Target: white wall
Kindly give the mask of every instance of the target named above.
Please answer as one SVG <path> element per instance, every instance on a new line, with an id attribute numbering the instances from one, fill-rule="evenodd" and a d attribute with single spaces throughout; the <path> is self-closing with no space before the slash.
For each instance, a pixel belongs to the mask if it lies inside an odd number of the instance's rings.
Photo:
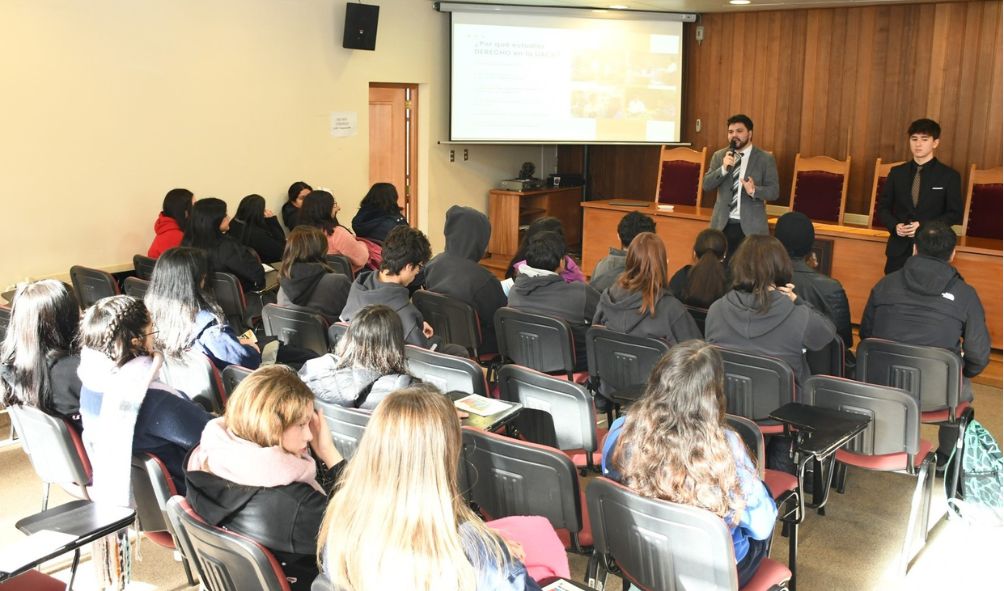
<path id="1" fill-rule="evenodd" d="M 300 179 L 332 189 L 350 218 L 368 185 L 368 84 L 374 81 L 420 84 L 419 226 L 429 234 L 435 251 L 443 248 L 442 222 L 446 209 L 455 203 L 486 209 L 486 192 L 502 178 L 512 178 L 523 161 L 534 161 L 545 178 L 541 154 L 553 158 L 553 148 L 510 146 L 453 146 L 437 144 L 448 136 L 449 57 L 449 19 L 423 0 L 367 0 L 381 6 L 376 52 L 341 48 L 345 3 L 341 0 L 3 0 L 0 5 L 0 194 L 4 224 L 0 236 L 0 289 L 26 278 L 65 274 L 72 263 L 111 268 L 129 262 L 134 253 L 145 253 L 164 192 L 178 185 L 203 196 L 224 198 L 234 208 L 244 194 L 260 192 L 277 211 L 291 182 Z M 357 136 L 333 139 L 328 130 L 332 111 L 355 111 L 360 121 Z M 457 150 L 457 162 L 449 163 L 449 149 Z M 470 161 L 462 161 L 463 148 L 470 149 Z"/>

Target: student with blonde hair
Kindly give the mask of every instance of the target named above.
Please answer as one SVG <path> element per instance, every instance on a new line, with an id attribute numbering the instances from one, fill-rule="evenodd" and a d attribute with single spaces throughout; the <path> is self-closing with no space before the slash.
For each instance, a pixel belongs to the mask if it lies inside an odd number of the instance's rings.
<path id="1" fill-rule="evenodd" d="M 769 552 L 777 509 L 739 436 L 725 424 L 724 370 L 721 356 L 713 346 L 697 339 L 676 346 L 663 356 L 652 372 L 644 395 L 631 409 L 629 414 L 614 421 L 604 444 L 602 465 L 605 476 L 621 481 L 641 495 L 705 509 L 723 518 L 732 535 L 740 587 L 745 586 Z"/>
<path id="2" fill-rule="evenodd" d="M 523 564 L 514 558 L 515 552 L 468 507 L 459 491 L 457 469 L 461 445 L 460 424 L 452 402 L 431 386 L 421 385 L 398 390 L 387 397 L 376 409 L 328 507 L 319 537 L 319 557 L 333 588 L 342 591 L 365 591 L 404 589 L 412 591 L 539 590 L 539 586 L 529 577 Z"/>
<path id="3" fill-rule="evenodd" d="M 327 502 L 327 491 L 345 464 L 334 445 L 326 423 L 314 409 L 314 396 L 292 370 L 284 366 L 268 366 L 257 370 L 241 382 L 227 403 L 225 415 L 208 423 L 203 431 L 200 444 L 189 456 L 186 471 L 188 486 L 187 499 L 197 513 L 209 523 L 248 536 L 271 550 L 280 562 L 293 589 L 308 589 L 318 572 L 315 560 L 317 535 Z M 324 485 L 318 481 L 319 471 L 311 450 L 327 468 L 320 475 Z"/>

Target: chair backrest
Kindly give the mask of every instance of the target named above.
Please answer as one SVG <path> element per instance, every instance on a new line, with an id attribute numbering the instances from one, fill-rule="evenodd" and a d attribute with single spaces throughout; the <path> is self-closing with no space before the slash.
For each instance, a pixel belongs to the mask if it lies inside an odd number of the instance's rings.
<path id="1" fill-rule="evenodd" d="M 856 378 L 867 383 L 893 387 L 906 391 L 918 402 L 921 412 L 950 409 L 950 416 L 954 416 L 962 388 L 962 366 L 960 358 L 955 353 L 941 348 L 910 345 L 880 339 L 871 338 L 862 340 L 857 349 L 857 360 Z"/>
<path id="2" fill-rule="evenodd" d="M 658 339 L 634 336 L 616 332 L 600 326 L 593 326 L 587 331 L 586 342 L 589 371 L 591 378 L 598 381 L 603 395 L 619 403 L 627 404 L 639 399 L 653 368 L 659 360 L 670 348 L 667 343 Z"/>
<path id="3" fill-rule="evenodd" d="M 467 498 L 477 504 L 494 519 L 516 515 L 538 515 L 547 518 L 554 528 L 563 528 L 578 533 L 583 525 L 579 483 L 575 466 L 567 456 L 551 448 L 502 436 L 465 426 L 462 431 L 463 442 L 461 468 L 465 473 L 464 477 L 470 489 Z"/>
<path id="4" fill-rule="evenodd" d="M 335 445 L 339 452 L 346 460 L 353 456 L 370 418 L 370 413 L 357 409 L 345 407 L 315 399 L 315 407 L 321 411 L 327 423 Z"/>
<path id="5" fill-rule="evenodd" d="M 523 311 L 508 307 L 501 307 L 496 311 L 494 320 L 499 351 L 503 358 L 528 368 L 547 373 L 565 372 L 570 378 L 573 372 L 575 355 L 571 329 L 566 321 Z"/>
<path id="6" fill-rule="evenodd" d="M 117 281 L 110 273 L 97 269 L 75 265 L 70 268 L 71 281 L 79 302 L 82 309 L 86 309 L 102 298 L 121 294 Z"/>
<path id="7" fill-rule="evenodd" d="M 640 496 L 624 486 L 599 476 L 590 482 L 585 491 L 594 541 L 594 551 L 611 558 L 630 581 L 644 588 L 662 591 L 681 591 L 695 589 L 738 590 L 738 578 L 731 536 L 722 519 L 706 510 Z"/>
<path id="8" fill-rule="evenodd" d="M 124 279 L 122 286 L 125 294 L 138 299 L 143 299 L 150 285 L 150 281 L 131 276 Z"/>
<path id="9" fill-rule="evenodd" d="M 0 305 L 0 343 L 4 340 L 11 318 L 11 307 Z"/>
<path id="10" fill-rule="evenodd" d="M 706 309 L 688 305 L 685 304 L 684 307 L 694 320 L 702 336 L 705 334 L 705 327 L 708 310 Z"/>
<path id="11" fill-rule="evenodd" d="M 217 302 L 223 311 L 229 325 L 239 333 L 246 331 L 250 328 L 247 316 L 247 302 L 243 288 L 238 278 L 230 273 L 214 272 L 212 276 L 212 289 Z"/>
<path id="12" fill-rule="evenodd" d="M 965 236 L 1002 240 L 1002 227 L 1000 222 L 1004 205 L 1004 168 L 998 167 L 978 171 L 974 163 L 970 168 L 965 201 L 965 211 L 963 225 Z"/>
<path id="13" fill-rule="evenodd" d="M 841 161 L 825 156 L 806 157 L 796 154 L 790 204 L 792 210 L 800 212 L 814 220 L 837 224 L 842 222 L 845 206 L 851 161 L 851 156 L 847 156 L 846 160 Z"/>
<path id="14" fill-rule="evenodd" d="M 418 290 L 412 296 L 412 302 L 418 309 L 424 318 L 433 328 L 436 335 L 441 337 L 445 342 L 461 346 L 475 354 L 481 343 L 480 327 L 477 315 L 473 307 L 463 301 L 441 294 L 425 290 Z"/>
<path id="15" fill-rule="evenodd" d="M 144 532 L 158 532 L 165 531 L 173 535 L 174 531 L 167 516 L 167 503 L 170 498 L 178 493 L 173 481 L 162 460 L 152 453 L 138 453 L 132 457 L 132 487 L 139 527 Z"/>
<path id="16" fill-rule="evenodd" d="M 253 370 L 237 365 L 228 365 L 221 373 L 221 379 L 226 397 L 229 398 L 233 393 L 239 383 L 245 378 L 252 373 Z"/>
<path id="17" fill-rule="evenodd" d="M 336 272 L 344 275 L 352 279 L 354 276 L 351 263 L 345 255 L 335 254 L 326 254 L 326 260 L 329 266 Z"/>
<path id="18" fill-rule="evenodd" d="M 161 370 L 161 380 L 166 384 L 184 393 L 193 401 L 211 413 L 222 413 L 226 402 L 226 392 L 219 372 L 213 363 L 205 354 L 195 351 L 188 351 L 179 358 L 165 357 Z"/>
<path id="19" fill-rule="evenodd" d="M 908 394 L 899 389 L 828 376 L 811 376 L 803 387 L 803 403 L 814 406 L 862 414 L 872 419 L 866 429 L 845 445 L 845 450 L 864 455 L 884 455 L 904 452 L 912 456 L 918 452 L 920 439 L 919 431 L 920 420 L 917 402 Z"/>
<path id="20" fill-rule="evenodd" d="M 299 309 L 284 307 L 271 303 L 265 305 L 262 310 L 262 316 L 266 335 L 276 337 L 284 344 L 294 346 L 312 351 L 319 355 L 325 355 L 328 351 L 328 322 L 320 314 Z"/>
<path id="21" fill-rule="evenodd" d="M 22 439 L 24 448 L 39 479 L 45 483 L 57 484 L 77 498 L 88 499 L 87 487 L 92 475 L 91 465 L 79 434 L 63 419 L 51 416 L 34 407 L 13 405 L 7 408 L 16 430 Z"/>
<path id="22" fill-rule="evenodd" d="M 427 350 L 413 345 L 406 345 L 405 352 L 410 374 L 437 387 L 443 392 L 458 391 L 487 396 L 488 390 L 484 372 L 478 364 L 469 359 Z"/>
<path id="23" fill-rule="evenodd" d="M 660 203 L 675 204 L 697 206 L 700 200 L 701 190 L 701 184 L 703 180 L 707 158 L 707 146 L 698 151 L 685 147 L 674 147 L 662 146 L 656 186 L 657 188 L 655 202 Z"/>
<path id="24" fill-rule="evenodd" d="M 746 418 L 735 415 L 726 414 L 726 422 L 731 429 L 738 435 L 751 454 L 751 458 L 757 467 L 759 477 L 763 480 L 765 465 L 765 445 L 763 435 L 758 425 L 754 422 Z"/>
<path id="25" fill-rule="evenodd" d="M 905 161 L 886 162 L 884 164 L 881 158 L 877 158 L 876 161 L 872 187 L 869 212 L 870 212 L 869 223 L 870 227 L 885 229 L 877 214 L 878 202 L 891 168 L 901 164 Z"/>
<path id="26" fill-rule="evenodd" d="M 839 335 L 836 335 L 830 343 L 825 347 L 817 351 L 806 350 L 805 357 L 811 372 L 814 375 L 827 375 L 839 377 L 844 377 L 845 373 L 845 346 L 843 341 Z"/>
<path id="27" fill-rule="evenodd" d="M 330 325 L 328 331 L 329 351 L 333 353 L 337 350 L 338 345 L 342 338 L 347 334 L 349 326 L 348 323 L 342 322 L 337 322 Z"/>
<path id="28" fill-rule="evenodd" d="M 156 264 L 156 259 L 139 254 L 135 254 L 133 258 L 134 269 L 136 276 L 140 279 L 148 281 L 152 278 L 152 274 Z"/>
<path id="29" fill-rule="evenodd" d="M 192 548 L 191 556 L 197 567 L 203 586 L 210 591 L 237 591 L 249 589 L 258 589 L 272 591 L 289 591 L 290 587 L 279 563 L 269 550 L 247 537 L 209 524 L 199 517 L 184 498 L 175 495 L 168 503 L 168 510 L 171 518 L 185 534 L 184 542 Z"/>
<path id="30" fill-rule="evenodd" d="M 795 377 L 792 368 L 784 361 L 771 357 L 718 347 L 724 362 L 727 405 L 727 412 L 754 420 L 764 420 L 775 410 L 784 404 L 795 401 Z"/>
<path id="31" fill-rule="evenodd" d="M 509 364 L 500 368 L 498 372 L 498 381 L 502 399 L 522 403 L 524 408 L 542 411 L 550 414 L 553 420 L 555 435 L 558 448 L 564 450 L 582 449 L 590 453 L 597 449 L 595 412 L 590 395 L 584 387 L 571 381 L 554 377 L 521 366 Z"/>

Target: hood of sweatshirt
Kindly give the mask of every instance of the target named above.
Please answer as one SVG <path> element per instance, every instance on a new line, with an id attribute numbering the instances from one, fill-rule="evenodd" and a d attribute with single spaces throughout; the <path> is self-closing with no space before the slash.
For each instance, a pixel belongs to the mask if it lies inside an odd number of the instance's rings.
<path id="1" fill-rule="evenodd" d="M 156 234 L 159 235 L 169 232 L 180 232 L 182 231 L 177 222 L 172 218 L 161 212 L 155 221 L 154 228 Z"/>
<path id="2" fill-rule="evenodd" d="M 532 269 L 535 274 L 527 274 L 522 268 L 510 291 L 510 299 L 513 293 L 531 297 L 537 290 L 544 289 L 555 283 L 564 283 L 564 280 L 558 274 L 551 272 L 545 272 L 526 266 L 525 268 Z"/>
<path id="3" fill-rule="evenodd" d="M 616 284 L 601 293 L 599 307 L 603 309 L 611 324 L 624 327 L 623 331 L 629 333 L 649 315 L 638 314 L 642 304 L 642 292 L 630 292 Z"/>
<path id="4" fill-rule="evenodd" d="M 349 310 L 358 310 L 368 305 L 379 304 L 387 305 L 397 313 L 410 304 L 410 295 L 407 287 L 394 283 L 386 283 L 379 281 L 377 271 L 363 272 L 356 278 L 348 296 L 345 308 Z"/>
<path id="5" fill-rule="evenodd" d="M 292 303 L 299 305 L 304 305 L 320 281 L 327 272 L 320 263 L 312 262 L 294 263 L 290 269 L 290 278 L 279 277 L 279 284 L 282 290 Z"/>
<path id="6" fill-rule="evenodd" d="M 937 296 L 947 291 L 950 283 L 962 279 L 956 269 L 946 262 L 932 257 L 921 255 L 916 255 L 908 258 L 902 270 L 904 284 L 909 290 L 924 295 Z"/>
<path id="7" fill-rule="evenodd" d="M 794 312 L 795 304 L 788 297 L 777 291 L 770 292 L 770 306 L 766 313 L 760 313 L 756 308 L 756 302 L 754 294 L 740 291 L 731 290 L 720 300 L 721 304 L 716 303 L 724 322 L 739 334 L 747 338 L 755 338 L 760 337 L 774 330 L 781 324 Z"/>
<path id="8" fill-rule="evenodd" d="M 371 207 L 361 207 L 353 218 L 351 224 L 353 229 L 357 234 L 368 235 L 380 228 L 385 223 L 389 220 L 396 224 L 407 223 L 400 212 L 396 213 L 386 211 Z"/>
<path id="9" fill-rule="evenodd" d="M 486 215 L 472 208 L 455 205 L 448 209 L 444 226 L 445 244 L 445 251 L 449 254 L 477 262 L 484 256 L 491 234 L 491 225 Z"/>

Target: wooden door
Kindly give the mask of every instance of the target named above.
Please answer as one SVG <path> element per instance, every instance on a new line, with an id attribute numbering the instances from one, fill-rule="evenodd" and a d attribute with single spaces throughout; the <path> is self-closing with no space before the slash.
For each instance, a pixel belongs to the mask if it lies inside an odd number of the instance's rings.
<path id="1" fill-rule="evenodd" d="M 369 142 L 370 183 L 389 182 L 395 185 L 399 198 L 399 204 L 410 224 L 415 225 L 417 221 L 415 165 L 417 161 L 417 86 L 404 84 L 371 84 L 369 92 Z"/>

